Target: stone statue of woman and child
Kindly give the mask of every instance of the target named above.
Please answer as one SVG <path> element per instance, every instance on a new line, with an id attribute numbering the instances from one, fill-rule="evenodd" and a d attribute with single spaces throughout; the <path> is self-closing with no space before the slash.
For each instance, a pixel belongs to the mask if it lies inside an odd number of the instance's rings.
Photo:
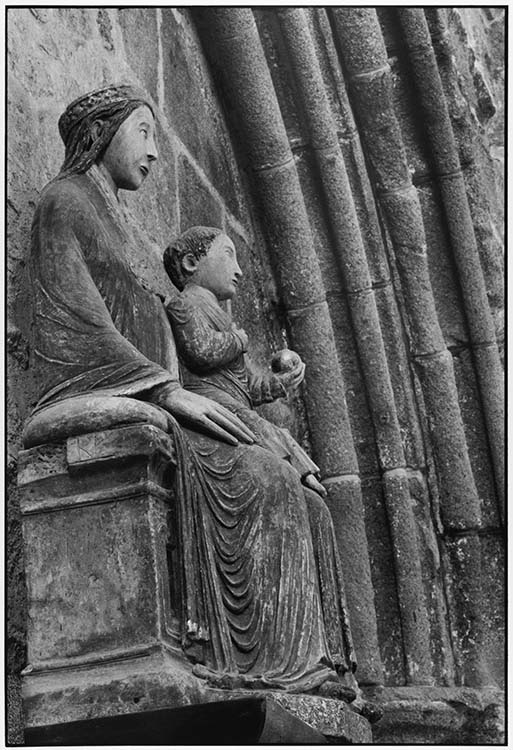
<path id="1" fill-rule="evenodd" d="M 297 354 L 286 355 L 278 372 L 252 373 L 247 363 L 248 338 L 219 304 L 234 296 L 241 274 L 232 240 L 219 228 L 191 227 L 170 243 L 162 264 L 177 291 L 163 300 L 135 275 L 128 261 L 128 249 L 141 239 L 132 235 L 118 199 L 119 190 L 139 190 L 157 158 L 154 106 L 145 94 L 129 85 L 111 85 L 84 95 L 70 104 L 58 121 L 66 157 L 59 175 L 45 187 L 34 218 L 29 268 L 34 300 L 34 361 L 39 385 L 39 401 L 25 429 L 25 446 L 85 430 L 94 421 L 115 427 L 128 403 L 149 413 L 164 414 L 177 451 L 173 498 L 177 505 L 181 593 L 181 643 L 194 675 L 217 688 L 279 690 L 353 700 L 358 689 L 353 674 L 356 667 L 336 540 L 317 466 L 287 432 L 259 416 L 254 406 L 282 397 L 302 383 L 305 368 Z"/>

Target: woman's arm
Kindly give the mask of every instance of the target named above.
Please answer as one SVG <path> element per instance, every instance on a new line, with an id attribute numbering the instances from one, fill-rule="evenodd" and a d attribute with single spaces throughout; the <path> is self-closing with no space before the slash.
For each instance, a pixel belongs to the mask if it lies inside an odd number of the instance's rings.
<path id="1" fill-rule="evenodd" d="M 43 394 L 40 403 L 87 393 L 126 396 L 152 401 L 162 406 L 181 422 L 233 444 L 239 441 L 252 442 L 253 438 L 239 419 L 208 399 L 185 391 L 169 371 L 144 356 L 116 327 L 100 290 L 93 279 L 88 264 L 87 253 L 96 246 L 102 234 L 101 220 L 87 197 L 67 184 L 65 191 L 57 183 L 44 198 L 34 220 L 30 272 L 34 292 L 35 334 L 34 348 Z M 116 283 L 123 283 L 120 275 Z"/>

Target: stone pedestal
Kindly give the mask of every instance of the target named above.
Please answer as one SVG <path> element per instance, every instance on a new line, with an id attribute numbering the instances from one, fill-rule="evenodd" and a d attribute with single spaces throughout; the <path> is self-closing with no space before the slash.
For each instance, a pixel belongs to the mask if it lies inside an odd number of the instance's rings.
<path id="1" fill-rule="evenodd" d="M 70 438 L 62 442 L 21 451 L 18 478 L 23 525 L 28 601 L 28 666 L 24 671 L 23 697 L 27 726 L 82 719 L 95 715 L 107 715 L 134 710 L 194 702 L 200 699 L 201 683 L 193 677 L 179 650 L 177 622 L 171 609 L 167 553 L 171 479 L 173 467 L 173 445 L 168 434 L 149 424 L 136 424 Z"/>
<path id="2" fill-rule="evenodd" d="M 280 715 L 300 719 L 322 735 L 340 742 L 368 743 L 371 736 L 368 722 L 339 701 L 300 695 L 214 690 L 194 676 L 180 649 L 178 622 L 173 606 L 170 577 L 169 535 L 173 533 L 171 491 L 174 453 L 170 436 L 154 425 L 136 424 L 88 434 L 22 451 L 19 458 L 19 485 L 24 537 L 29 616 L 28 629 L 28 667 L 24 670 L 23 695 L 26 729 L 113 716 L 248 698 L 273 698 Z"/>

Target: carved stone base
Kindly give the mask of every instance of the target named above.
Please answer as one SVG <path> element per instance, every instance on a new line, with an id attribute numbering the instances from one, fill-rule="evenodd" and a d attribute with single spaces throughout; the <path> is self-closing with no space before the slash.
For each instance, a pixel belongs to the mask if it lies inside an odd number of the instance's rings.
<path id="1" fill-rule="evenodd" d="M 327 740 L 323 735 L 266 696 L 262 698 L 252 697 L 235 700 L 227 700 L 152 711 L 36 727 L 25 730 L 25 743 L 32 746 L 111 745 L 203 745 L 304 744 L 326 744 Z"/>
<path id="2" fill-rule="evenodd" d="M 72 669 L 57 669 L 46 672 L 36 672 L 24 675 L 23 692 L 23 704 L 27 727 L 33 727 L 164 708 L 173 708 L 190 704 L 207 702 L 207 695 L 202 682 L 193 676 L 191 668 L 180 656 L 160 650 L 107 663 Z"/>
<path id="3" fill-rule="evenodd" d="M 176 625 L 170 603 L 168 560 L 168 512 L 170 505 L 170 479 L 173 466 L 173 446 L 170 436 L 153 425 L 137 424 L 77 436 L 20 452 L 18 479 L 23 526 L 28 605 L 28 658 L 23 691 L 26 725 L 57 723 L 113 711 L 128 712 L 147 691 L 183 691 L 179 668 L 169 667 L 173 647 L 177 646 Z M 179 704 L 196 700 L 193 678 L 189 696 L 180 698 Z M 158 705 L 173 705 L 173 699 L 162 698 Z"/>
<path id="4" fill-rule="evenodd" d="M 24 670 L 23 701 L 27 728 L 63 723 L 245 698 L 273 698 L 283 716 L 296 717 L 322 735 L 341 743 L 366 743 L 371 741 L 370 724 L 341 701 L 310 696 L 258 691 L 226 691 L 210 688 L 192 673 L 192 668 L 180 651 L 169 586 L 168 551 L 170 492 L 174 449 L 169 435 L 154 425 L 134 424 L 78 436 L 20 452 L 19 482 L 25 546 L 29 615 L 28 638 L 28 667 Z"/>
<path id="5" fill-rule="evenodd" d="M 319 731 L 332 742 L 339 744 L 367 744 L 372 743 L 372 732 L 370 723 L 365 718 L 354 711 L 346 704 L 338 700 L 306 695 L 298 695 L 273 693 L 272 695 L 275 701 L 308 724 Z"/>
<path id="6" fill-rule="evenodd" d="M 341 701 L 314 696 L 283 693 L 276 691 L 225 691 L 208 688 L 205 683 L 192 675 L 192 667 L 178 654 L 166 653 L 161 651 L 117 662 L 80 668 L 28 674 L 24 677 L 23 698 L 27 729 L 32 729 L 54 723 L 64 724 L 70 722 L 181 707 L 234 700 L 263 698 L 271 700 L 288 714 L 300 720 L 331 742 L 339 744 L 372 744 L 372 732 L 369 722 Z M 287 715 L 283 712 L 281 722 Z"/>
<path id="7" fill-rule="evenodd" d="M 372 732 L 370 723 L 345 703 L 339 700 L 302 694 L 296 694 L 277 691 L 241 690 L 227 691 L 211 689 L 208 694 L 208 700 L 215 700 L 238 699 L 251 696 L 256 696 L 272 698 L 279 705 L 323 735 L 331 742 L 339 744 L 367 744 L 372 743 Z"/>

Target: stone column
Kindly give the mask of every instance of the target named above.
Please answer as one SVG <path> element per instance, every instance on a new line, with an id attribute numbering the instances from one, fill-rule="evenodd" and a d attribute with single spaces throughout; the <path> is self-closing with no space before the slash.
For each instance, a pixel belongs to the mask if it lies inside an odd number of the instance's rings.
<path id="1" fill-rule="evenodd" d="M 427 22 L 422 8 L 403 8 L 398 10 L 399 19 L 403 30 L 430 148 L 445 210 L 445 214 L 463 297 L 463 303 L 469 328 L 470 338 L 478 379 L 499 497 L 503 506 L 504 500 L 504 406 L 503 383 L 504 378 L 495 336 L 495 331 L 482 270 L 462 171 L 445 97 Z"/>
<path id="2" fill-rule="evenodd" d="M 483 648 L 482 601 L 479 593 L 480 569 L 480 553 L 475 534 L 481 527 L 480 502 L 470 464 L 450 352 L 446 348 L 438 320 L 429 276 L 423 220 L 418 195 L 411 181 L 399 124 L 395 115 L 391 92 L 391 74 L 385 46 L 376 12 L 369 8 L 333 9 L 336 30 L 364 145 L 371 165 L 374 185 L 393 245 L 409 327 L 410 353 L 421 385 L 440 484 L 442 521 L 447 534 L 468 539 L 470 544 L 461 547 L 458 587 L 461 593 L 460 641 L 465 655 L 462 680 L 469 685 L 487 684 L 489 677 Z"/>
<path id="3" fill-rule="evenodd" d="M 214 68 L 233 110 L 253 175 L 253 181 L 263 213 L 270 246 L 274 256 L 280 291 L 286 312 L 293 347 L 306 363 L 305 398 L 315 460 L 319 464 L 329 492 L 329 501 L 340 546 L 354 638 L 359 661 L 358 680 L 369 684 L 383 678 L 377 639 L 377 632 L 358 467 L 345 401 L 343 380 L 337 357 L 331 321 L 297 172 L 271 79 L 252 13 L 249 9 L 229 9 L 199 10 L 196 17 Z"/>
<path id="4" fill-rule="evenodd" d="M 348 301 L 373 421 L 393 547 L 404 647 L 407 683 L 412 684 L 432 683 L 428 619 L 424 601 L 420 559 L 403 447 L 375 298 L 355 206 L 335 123 L 330 108 L 319 65 L 303 9 L 282 9 L 279 14 L 283 34 L 291 57 L 325 197 L 331 225 L 335 236 L 337 256 Z"/>

